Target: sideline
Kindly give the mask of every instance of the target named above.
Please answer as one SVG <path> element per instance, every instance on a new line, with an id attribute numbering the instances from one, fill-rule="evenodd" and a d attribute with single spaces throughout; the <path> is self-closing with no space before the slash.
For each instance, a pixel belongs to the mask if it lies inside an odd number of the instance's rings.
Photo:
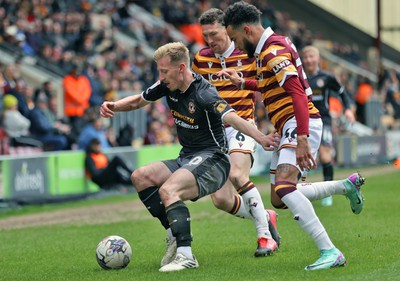
<path id="1" fill-rule="evenodd" d="M 108 203 L 96 205 L 76 207 L 68 207 L 64 209 L 52 211 L 47 210 L 39 213 L 13 216 L 2 219 L 0 219 L 0 230 L 13 229 L 18 229 L 58 224 L 72 224 L 76 225 L 89 224 L 108 223 L 112 221 L 117 221 L 153 219 L 149 216 L 145 216 L 140 212 L 146 210 L 139 200 L 132 200 L 134 201 Z M 357 169 L 352 168 L 340 169 L 335 169 L 335 179 L 344 178 L 356 171 L 360 172 L 362 176 L 366 178 L 366 182 L 368 185 L 368 177 L 383 175 L 397 171 L 400 175 L 400 169 L 395 168 L 393 164 L 386 164 L 388 165 L 365 167 Z M 269 181 L 262 184 L 256 184 L 264 197 L 269 191 Z M 306 181 L 321 181 L 322 174 L 319 171 L 308 176 Z M 208 196 L 201 200 L 210 200 Z"/>

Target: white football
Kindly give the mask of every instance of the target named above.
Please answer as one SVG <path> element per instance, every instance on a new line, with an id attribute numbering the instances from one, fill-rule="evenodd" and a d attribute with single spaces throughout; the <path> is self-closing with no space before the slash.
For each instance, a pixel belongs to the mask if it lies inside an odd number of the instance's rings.
<path id="1" fill-rule="evenodd" d="M 125 268 L 130 262 L 132 256 L 132 252 L 130 244 L 122 237 L 113 235 L 103 238 L 99 243 L 96 250 L 96 258 L 99 265 L 104 269 L 118 269 Z"/>

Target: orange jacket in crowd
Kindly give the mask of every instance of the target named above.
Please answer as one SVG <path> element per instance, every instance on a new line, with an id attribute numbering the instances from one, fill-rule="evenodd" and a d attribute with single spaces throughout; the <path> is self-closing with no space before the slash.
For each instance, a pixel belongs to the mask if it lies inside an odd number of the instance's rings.
<path id="1" fill-rule="evenodd" d="M 64 111 L 65 115 L 70 117 L 75 116 L 81 117 L 86 109 L 89 107 L 89 100 L 91 93 L 91 88 L 89 80 L 84 75 L 77 76 L 69 74 L 64 77 L 63 83 L 64 93 Z"/>
<path id="2" fill-rule="evenodd" d="M 105 154 L 102 153 L 88 152 L 86 156 L 85 163 L 85 173 L 87 177 L 91 179 L 94 176 L 98 176 L 101 172 L 103 170 L 107 167 L 108 163 L 108 159 Z"/>

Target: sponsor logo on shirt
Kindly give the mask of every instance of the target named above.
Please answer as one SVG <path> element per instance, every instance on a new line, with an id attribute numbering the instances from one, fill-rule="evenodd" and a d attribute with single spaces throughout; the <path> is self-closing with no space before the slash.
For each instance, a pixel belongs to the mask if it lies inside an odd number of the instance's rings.
<path id="1" fill-rule="evenodd" d="M 285 68 L 290 65 L 290 61 L 289 60 L 285 60 L 275 65 L 272 69 L 273 70 L 275 74 L 279 72 L 280 72 L 281 69 Z"/>

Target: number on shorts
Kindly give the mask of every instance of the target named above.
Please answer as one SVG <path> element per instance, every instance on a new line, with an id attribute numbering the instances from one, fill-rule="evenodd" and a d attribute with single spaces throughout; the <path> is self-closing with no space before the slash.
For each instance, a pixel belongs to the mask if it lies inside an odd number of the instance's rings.
<path id="1" fill-rule="evenodd" d="M 284 138 L 289 138 L 289 137 L 293 139 L 295 139 L 297 134 L 297 127 L 295 128 L 288 128 L 285 132 L 284 136 L 286 137 Z"/>
<path id="2" fill-rule="evenodd" d="M 245 136 L 240 132 L 239 131 L 236 135 L 236 139 L 241 142 L 243 142 L 245 140 Z"/>

